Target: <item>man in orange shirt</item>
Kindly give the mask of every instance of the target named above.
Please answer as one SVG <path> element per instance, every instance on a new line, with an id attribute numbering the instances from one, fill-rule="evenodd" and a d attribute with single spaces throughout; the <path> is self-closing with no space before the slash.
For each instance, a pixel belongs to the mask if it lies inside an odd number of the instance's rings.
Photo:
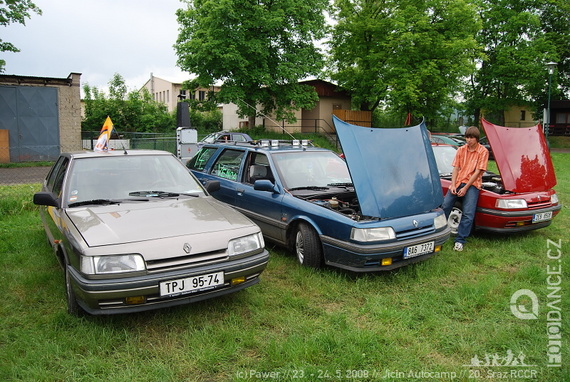
<path id="1" fill-rule="evenodd" d="M 444 198 L 443 207 L 445 213 L 448 218 L 455 203 L 458 198 L 462 198 L 462 214 L 455 240 L 454 250 L 458 251 L 462 251 L 467 238 L 470 234 L 472 230 L 476 211 L 479 192 L 482 187 L 482 176 L 487 169 L 487 165 L 489 153 L 487 149 L 479 143 L 480 133 L 477 127 L 471 126 L 465 131 L 466 144 L 458 149 L 452 165 L 454 168 L 452 175 L 451 185 Z"/>

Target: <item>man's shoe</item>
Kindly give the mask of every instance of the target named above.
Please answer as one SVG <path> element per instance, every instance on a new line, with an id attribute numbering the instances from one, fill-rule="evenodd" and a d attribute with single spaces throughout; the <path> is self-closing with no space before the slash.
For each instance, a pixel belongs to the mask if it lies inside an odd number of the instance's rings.
<path id="1" fill-rule="evenodd" d="M 458 242 L 456 242 L 453 249 L 456 251 L 463 251 L 463 244 Z"/>

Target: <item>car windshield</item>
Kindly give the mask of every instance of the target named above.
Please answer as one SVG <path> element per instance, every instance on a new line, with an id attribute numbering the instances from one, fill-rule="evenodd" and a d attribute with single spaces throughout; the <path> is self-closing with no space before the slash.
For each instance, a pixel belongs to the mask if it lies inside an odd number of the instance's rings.
<path id="1" fill-rule="evenodd" d="M 447 175 L 451 175 L 453 171 L 453 167 L 452 164 L 456 154 L 456 148 L 449 146 L 432 146 L 435 157 L 438 169 L 440 176 Z"/>
<path id="2" fill-rule="evenodd" d="M 201 140 L 202 143 L 213 143 L 215 142 L 217 137 L 220 134 L 218 133 L 212 133 L 208 135 Z"/>
<path id="3" fill-rule="evenodd" d="M 290 189 L 310 187 L 328 187 L 338 185 L 350 185 L 352 182 L 346 162 L 334 153 L 329 151 L 307 151 L 299 152 L 291 152 L 277 153 L 272 156 L 281 178 L 286 188 Z"/>
<path id="4" fill-rule="evenodd" d="M 161 197 L 188 194 L 195 195 L 204 192 L 199 183 L 175 157 L 166 155 L 126 155 L 120 156 L 80 158 L 74 161 L 67 179 L 67 202 L 71 205 L 93 200 L 111 200 L 138 199 L 142 196 L 149 197 Z"/>

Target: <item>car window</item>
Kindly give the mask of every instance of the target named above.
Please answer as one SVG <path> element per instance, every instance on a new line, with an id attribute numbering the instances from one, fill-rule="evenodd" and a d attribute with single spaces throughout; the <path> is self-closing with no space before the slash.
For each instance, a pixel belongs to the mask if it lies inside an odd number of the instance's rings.
<path id="1" fill-rule="evenodd" d="M 69 162 L 69 158 L 64 157 L 60 157 L 53 170 L 50 174 L 47 181 L 47 189 L 51 191 L 55 196 L 59 197 L 62 190 L 63 183 Z"/>
<path id="2" fill-rule="evenodd" d="M 207 163 L 215 152 L 216 152 L 217 148 L 203 148 L 187 163 L 187 167 L 194 170 L 203 171 Z"/>
<path id="3" fill-rule="evenodd" d="M 218 134 L 216 133 L 212 133 L 203 138 L 201 142 L 206 143 L 214 143 Z"/>
<path id="4" fill-rule="evenodd" d="M 174 156 L 161 155 L 156 156 L 115 156 L 106 158 L 96 157 L 76 159 L 70 171 L 71 180 L 68 184 L 68 203 L 97 199 L 119 199 L 132 197 L 131 193 L 154 191 L 159 191 L 181 193 L 199 193 L 203 191 L 202 187 L 178 160 Z"/>
<path id="5" fill-rule="evenodd" d="M 246 140 L 244 136 L 240 134 L 237 134 L 233 135 L 233 140 L 239 142 L 246 142 Z"/>
<path id="6" fill-rule="evenodd" d="M 245 154 L 243 150 L 233 150 L 229 149 L 224 151 L 219 157 L 212 167 L 211 174 L 224 178 L 232 180 L 238 180 L 238 176 L 241 162 Z"/>
<path id="7" fill-rule="evenodd" d="M 246 169 L 244 172 L 244 177 L 243 181 L 247 183 L 253 184 L 257 180 L 269 180 L 273 183 L 275 181 L 267 156 L 263 154 L 255 152 L 250 152 L 248 158 L 246 162 L 247 164 Z"/>
<path id="8" fill-rule="evenodd" d="M 345 161 L 332 152 L 328 151 L 304 151 L 302 152 L 274 153 L 272 157 L 282 180 L 286 188 L 290 189 L 300 187 L 325 187 L 332 184 L 343 183 L 352 183 L 352 181 Z"/>
<path id="9" fill-rule="evenodd" d="M 440 175 L 445 174 L 450 174 L 453 172 L 453 168 L 452 164 L 456 154 L 456 150 L 452 147 L 446 146 L 437 146 L 433 148 L 434 154 Z"/>

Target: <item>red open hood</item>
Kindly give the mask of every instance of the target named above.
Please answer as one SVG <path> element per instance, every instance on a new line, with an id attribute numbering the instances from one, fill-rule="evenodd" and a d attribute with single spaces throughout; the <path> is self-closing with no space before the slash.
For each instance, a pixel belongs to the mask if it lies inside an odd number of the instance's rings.
<path id="1" fill-rule="evenodd" d="M 505 189 L 512 192 L 520 193 L 527 192 L 546 191 L 555 186 L 557 182 L 548 147 L 540 124 L 532 127 L 518 128 L 498 126 L 481 119 L 482 124 L 492 149 Z"/>

